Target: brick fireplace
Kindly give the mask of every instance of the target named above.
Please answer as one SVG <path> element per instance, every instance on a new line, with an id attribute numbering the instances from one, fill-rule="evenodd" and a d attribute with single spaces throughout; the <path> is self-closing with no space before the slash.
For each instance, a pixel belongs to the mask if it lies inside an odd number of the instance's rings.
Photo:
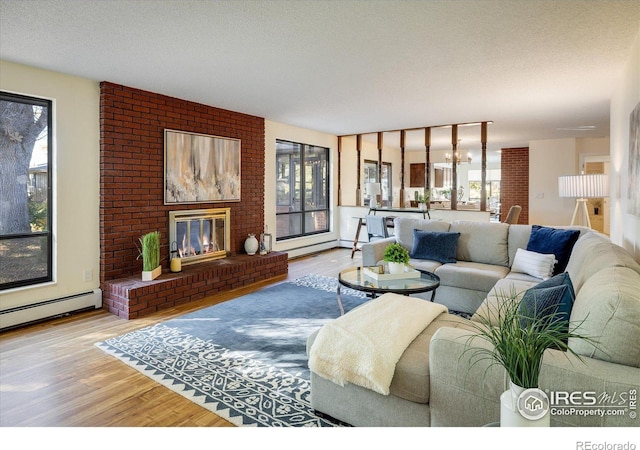
<path id="1" fill-rule="evenodd" d="M 260 233 L 264 227 L 264 119 L 103 81 L 100 86 L 100 279 L 105 308 L 116 315 L 131 319 L 209 295 L 287 273 L 287 255 L 275 252 L 261 256 L 244 255 L 243 244 L 249 233 Z M 240 202 L 164 205 L 164 129 L 170 129 L 232 138 L 241 140 L 241 172 L 242 198 Z M 169 211 L 228 208 L 230 221 L 233 225 L 229 231 L 229 257 L 186 267 L 181 274 L 168 273 L 169 249 Z M 165 273 L 152 282 L 139 281 L 142 266 L 136 245 L 140 236 L 155 229 L 161 232 L 161 263 Z"/>

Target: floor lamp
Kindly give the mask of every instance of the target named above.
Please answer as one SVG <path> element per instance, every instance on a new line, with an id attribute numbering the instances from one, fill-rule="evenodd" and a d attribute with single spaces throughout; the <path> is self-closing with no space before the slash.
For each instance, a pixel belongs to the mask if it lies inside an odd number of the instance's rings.
<path id="1" fill-rule="evenodd" d="M 576 204 L 571 222 L 572 226 L 576 224 L 576 220 L 578 216 L 582 216 L 582 223 L 591 228 L 591 225 L 586 204 L 588 198 L 604 198 L 609 196 L 609 177 L 605 174 L 581 174 L 581 175 L 559 176 L 559 196 L 567 198 L 576 198 Z"/>

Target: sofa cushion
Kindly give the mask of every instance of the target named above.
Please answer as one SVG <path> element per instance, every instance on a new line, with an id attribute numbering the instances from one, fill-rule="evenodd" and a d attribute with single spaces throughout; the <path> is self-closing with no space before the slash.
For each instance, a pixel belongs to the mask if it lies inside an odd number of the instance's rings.
<path id="1" fill-rule="evenodd" d="M 528 289 L 522 298 L 519 308 L 519 312 L 529 318 L 543 319 L 546 317 L 555 322 L 562 323 L 564 331 L 568 329 L 571 312 L 575 297 L 575 293 L 568 273 L 564 272 L 538 284 Z M 526 319 L 522 324 L 526 327 Z"/>
<path id="2" fill-rule="evenodd" d="M 513 296 L 517 298 L 522 298 L 527 290 L 539 283 L 540 280 L 530 281 L 512 277 L 511 274 L 498 282 L 495 285 L 489 292 L 485 299 L 470 320 L 478 321 L 482 320 L 494 325 L 496 324 L 496 313 L 501 303 L 507 298 Z"/>
<path id="3" fill-rule="evenodd" d="M 422 403 L 428 403 L 430 392 L 429 349 L 432 336 L 439 329 L 443 327 L 464 328 L 468 327 L 466 320 L 452 314 L 441 314 L 408 346 L 397 363 L 392 381 L 389 389 L 390 395 L 394 395 L 413 402 Z"/>
<path id="4" fill-rule="evenodd" d="M 416 229 L 424 231 L 431 231 L 444 232 L 449 231 L 450 223 L 448 222 L 436 220 L 428 220 L 416 218 L 402 217 L 398 217 L 394 219 L 394 233 L 396 241 L 409 250 L 413 248 L 414 230 Z"/>
<path id="5" fill-rule="evenodd" d="M 569 347 L 579 355 L 640 368 L 640 288 L 640 274 L 628 267 L 607 267 L 599 271 L 587 279 L 577 295 L 571 314 L 571 327 L 578 326 L 577 333 L 590 337 L 596 341 L 596 346 L 584 340 L 573 338 L 569 338 Z"/>
<path id="6" fill-rule="evenodd" d="M 640 274 L 640 265 L 621 247 L 613 243 L 605 236 L 599 233 L 591 231 L 580 237 L 574 246 L 566 270 L 569 272 L 577 294 L 581 290 L 584 283 L 593 275 L 600 270 L 607 267 L 627 267 L 635 271 Z"/>
<path id="7" fill-rule="evenodd" d="M 409 266 L 413 267 L 413 268 L 430 272 L 434 273 L 437 268 L 443 264 L 436 261 L 431 260 L 415 259 L 409 259 Z"/>
<path id="8" fill-rule="evenodd" d="M 414 228 L 414 242 L 410 254 L 411 258 L 422 259 L 437 261 L 441 263 L 456 263 L 456 254 L 460 233 L 423 231 Z"/>
<path id="9" fill-rule="evenodd" d="M 488 293 L 495 284 L 509 273 L 509 269 L 503 266 L 463 261 L 459 261 L 454 264 L 443 264 L 435 270 L 435 274 L 439 276 L 441 285 L 452 286 L 459 288 L 485 292 Z"/>
<path id="10" fill-rule="evenodd" d="M 459 261 L 465 261 L 496 265 L 508 267 L 509 263 L 508 249 L 507 245 L 509 225 L 504 223 L 495 223 L 464 221 L 456 221 L 451 224 L 449 231 L 460 233 L 456 258 Z"/>
<path id="11" fill-rule="evenodd" d="M 553 271 L 555 264 L 555 255 L 551 254 L 543 254 L 525 250 L 521 248 L 518 248 L 511 269 L 512 272 L 524 273 L 543 280 L 549 279 Z"/>
<path id="12" fill-rule="evenodd" d="M 529 241 L 526 250 L 532 251 L 545 254 L 555 254 L 557 262 L 553 272 L 554 275 L 565 271 L 572 249 L 580 234 L 579 230 L 553 228 L 537 225 L 533 225 Z"/>
<path id="13" fill-rule="evenodd" d="M 509 262 L 509 266 L 512 266 L 516 253 L 519 248 L 526 249 L 530 237 L 532 225 L 522 225 L 512 224 L 509 226 L 508 237 L 508 244 Z"/>

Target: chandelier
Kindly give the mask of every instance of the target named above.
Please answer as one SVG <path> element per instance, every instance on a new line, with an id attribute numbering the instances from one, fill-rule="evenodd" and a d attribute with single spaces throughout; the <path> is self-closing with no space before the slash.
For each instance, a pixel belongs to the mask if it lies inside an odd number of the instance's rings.
<path id="1" fill-rule="evenodd" d="M 471 153 L 467 151 L 467 155 L 465 160 L 463 160 L 460 150 L 457 150 L 455 153 L 457 164 L 459 164 L 462 162 L 471 163 L 472 161 Z M 445 160 L 447 164 L 451 164 L 452 162 L 452 156 L 450 153 L 446 153 L 445 156 Z M 460 145 L 461 140 L 458 140 L 458 148 Z"/>

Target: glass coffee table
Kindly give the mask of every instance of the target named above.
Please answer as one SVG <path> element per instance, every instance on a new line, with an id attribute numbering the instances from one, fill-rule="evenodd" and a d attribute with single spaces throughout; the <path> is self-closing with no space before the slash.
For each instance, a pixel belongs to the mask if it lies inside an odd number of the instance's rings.
<path id="1" fill-rule="evenodd" d="M 421 273 L 419 278 L 385 280 L 377 280 L 370 276 L 366 275 L 362 267 L 356 267 L 342 270 L 338 275 L 337 298 L 338 304 L 342 315 L 344 311 L 341 298 L 341 285 L 355 290 L 369 293 L 373 299 L 379 295 L 390 292 L 408 296 L 412 294 L 432 292 L 430 301 L 434 300 L 436 290 L 440 284 L 440 278 L 436 275 L 428 271 L 418 270 Z"/>

